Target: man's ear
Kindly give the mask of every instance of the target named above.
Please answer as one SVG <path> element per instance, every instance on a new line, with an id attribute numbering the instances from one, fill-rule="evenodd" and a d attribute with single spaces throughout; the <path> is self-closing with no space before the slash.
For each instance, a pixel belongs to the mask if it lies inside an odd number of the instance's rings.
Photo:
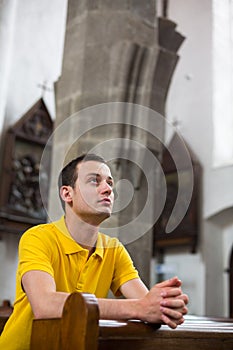
<path id="1" fill-rule="evenodd" d="M 72 187 L 70 186 L 61 186 L 60 191 L 60 195 L 63 201 L 67 203 L 71 203 L 72 201 Z"/>

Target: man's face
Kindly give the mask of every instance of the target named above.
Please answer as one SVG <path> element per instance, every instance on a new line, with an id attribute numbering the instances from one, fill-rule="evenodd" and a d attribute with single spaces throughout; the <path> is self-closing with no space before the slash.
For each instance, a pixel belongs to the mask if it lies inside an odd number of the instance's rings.
<path id="1" fill-rule="evenodd" d="M 72 205 L 74 212 L 79 216 L 86 221 L 90 221 L 90 218 L 96 217 L 97 221 L 103 221 L 111 215 L 113 204 L 114 199 L 113 186 L 113 181 L 111 173 L 109 168 L 106 164 L 95 161 L 85 161 L 87 162 L 82 162 L 77 165 L 78 176 L 74 186 L 73 192 Z"/>

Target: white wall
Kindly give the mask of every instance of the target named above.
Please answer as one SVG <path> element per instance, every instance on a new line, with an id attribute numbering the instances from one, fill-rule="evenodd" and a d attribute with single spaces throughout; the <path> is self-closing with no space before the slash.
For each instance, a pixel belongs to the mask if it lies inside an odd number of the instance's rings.
<path id="1" fill-rule="evenodd" d="M 233 101 L 232 97 L 233 93 L 233 1 L 225 1 L 213 0 L 213 52 L 214 56 L 213 65 L 213 87 L 214 93 L 213 106 L 214 134 L 213 163 L 215 167 L 233 165 L 233 140 L 232 136 L 233 132 Z"/>
<path id="2" fill-rule="evenodd" d="M 42 90 L 37 86 L 46 80 L 50 91 L 44 93 L 44 100 L 53 118 L 55 115 L 55 108 L 53 87 L 53 83 L 57 81 L 61 71 L 63 49 L 65 29 L 67 5 L 67 0 L 23 0 L 0 0 L 0 48 L 1 52 L 0 71 L 1 75 L 0 86 L 0 136 L 3 129 L 8 127 L 13 124 L 42 96 Z M 13 303 L 15 290 L 15 273 L 17 265 L 17 252 L 19 235 L 5 234 L 0 235 L 0 304 L 3 299 L 10 299 Z"/>
<path id="3" fill-rule="evenodd" d="M 13 303 L 15 296 L 15 278 L 16 278 L 15 274 L 17 266 L 17 254 L 19 238 L 19 235 L 9 234 L 1 235 L 2 239 L 0 241 L 0 303 L 2 303 L 2 300 L 7 299 L 11 300 Z"/>
<path id="4" fill-rule="evenodd" d="M 10 71 L 10 66 L 12 54 L 12 45 L 13 41 L 14 27 L 16 11 L 16 0 L 0 0 L 0 50 L 1 54 L 0 67 L 0 74 L 1 78 L 0 87 L 0 136 L 3 127 L 5 110 L 6 106 L 7 94 L 9 82 L 8 82 Z"/>
<path id="5" fill-rule="evenodd" d="M 206 273 L 206 310 L 209 315 L 229 316 L 229 275 L 227 271 L 229 267 L 231 250 L 233 246 L 233 208 L 223 211 L 214 216 L 210 219 L 205 221 L 205 234 L 203 238 L 203 243 L 202 250 L 205 257 Z"/>
<path id="6" fill-rule="evenodd" d="M 38 1 L 34 0 L 24 0 L 24 2 L 17 0 L 17 12 L 14 25 L 15 29 L 13 43 L 13 47 L 11 65 L 11 71 L 9 79 L 9 85 L 7 97 L 7 102 L 6 117 L 7 123 L 15 121 L 42 96 L 42 92 L 38 85 L 46 81 L 51 92 L 45 92 L 44 98 L 53 117 L 55 114 L 53 88 L 53 83 L 57 81 L 61 71 L 65 21 L 66 21 L 66 12 L 67 0 L 42 0 Z"/>
<path id="7" fill-rule="evenodd" d="M 205 268 L 204 263 L 200 254 L 195 254 L 193 255 L 188 252 L 184 253 L 175 254 L 175 253 L 167 255 L 165 260 L 165 264 L 174 266 L 174 271 L 173 275 L 177 275 L 183 282 L 183 287 L 184 291 L 189 297 L 189 313 L 195 315 L 203 315 L 205 308 Z"/>

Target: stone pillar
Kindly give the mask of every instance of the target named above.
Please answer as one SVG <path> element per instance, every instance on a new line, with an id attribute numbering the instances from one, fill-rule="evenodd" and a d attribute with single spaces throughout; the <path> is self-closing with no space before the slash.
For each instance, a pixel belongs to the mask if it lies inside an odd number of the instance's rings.
<path id="1" fill-rule="evenodd" d="M 118 0 L 114 1 L 104 0 L 91 1 L 87 0 L 69 0 L 62 75 L 56 85 L 56 101 L 57 111 L 56 128 L 66 120 L 65 132 L 55 134 L 53 157 L 53 169 L 55 175 L 58 165 L 58 159 L 62 157 L 67 149 L 71 148 L 70 154 L 66 160 L 107 141 L 117 138 L 123 140 L 116 148 L 116 152 L 121 159 L 113 161 L 113 175 L 118 179 L 128 179 L 132 184 L 134 193 L 133 200 L 126 209 L 114 215 L 111 219 L 115 226 L 122 226 L 138 216 L 148 195 L 155 197 L 155 193 L 150 193 L 147 182 L 146 174 L 143 175 L 143 170 L 131 161 L 135 157 L 143 163 L 144 151 L 138 153 L 134 145 L 123 141 L 127 139 L 138 142 L 157 156 L 161 153 L 161 143 L 139 127 L 135 126 L 136 118 L 142 118 L 141 114 L 134 109 L 134 105 L 150 107 L 163 114 L 167 91 L 173 69 L 176 55 L 170 54 L 166 55 L 164 48 L 159 45 L 160 36 L 158 31 L 160 23 L 156 17 L 154 0 L 141 1 L 131 0 L 132 1 Z M 127 247 L 143 280 L 149 286 L 150 266 L 150 261 L 152 254 L 152 228 L 146 234 L 130 243 Z M 75 113 L 88 107 L 111 102 L 125 102 L 134 104 L 124 108 L 120 104 L 122 123 L 113 124 L 115 110 L 110 107 L 109 114 L 101 125 L 94 127 L 97 119 L 101 119 L 105 113 L 97 106 L 98 113 L 89 118 L 91 111 L 85 121 L 76 120 L 75 125 L 73 119 L 69 127 L 69 117 Z M 69 132 L 79 131 L 86 123 L 88 132 L 84 133 L 70 148 Z M 50 213 L 55 211 L 53 203 L 56 190 L 56 180 L 54 176 L 50 199 Z M 152 200 L 150 209 L 145 220 L 151 222 L 155 205 Z M 159 134 L 162 140 L 164 132 L 163 127 L 158 126 Z M 116 227 L 116 236 L 125 240 Z M 146 124 L 146 128 L 155 127 L 156 119 L 152 122 L 151 126 Z M 154 169 L 154 181 L 158 184 L 159 180 Z M 161 60 L 161 53 L 165 59 L 165 65 Z M 124 188 L 118 193 L 124 192 Z M 146 224 L 141 222 L 139 226 Z"/>
<path id="2" fill-rule="evenodd" d="M 110 101 L 124 101 L 142 104 L 149 106 L 153 73 L 156 63 L 156 58 L 158 50 L 157 41 L 157 21 L 155 15 L 155 0 L 139 1 L 125 1 L 117 0 L 113 2 L 106 0 L 98 1 L 78 0 L 68 0 L 68 14 L 62 74 L 56 86 L 57 118 L 57 123 L 77 111 L 89 106 Z"/>

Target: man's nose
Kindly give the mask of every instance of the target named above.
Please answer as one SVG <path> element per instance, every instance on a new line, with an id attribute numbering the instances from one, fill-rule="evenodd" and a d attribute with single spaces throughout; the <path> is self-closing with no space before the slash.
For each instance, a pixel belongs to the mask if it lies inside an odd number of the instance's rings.
<path id="1" fill-rule="evenodd" d="M 103 181 L 103 183 L 101 185 L 101 191 L 102 193 L 106 193 L 111 194 L 112 190 L 112 186 L 105 181 Z"/>

